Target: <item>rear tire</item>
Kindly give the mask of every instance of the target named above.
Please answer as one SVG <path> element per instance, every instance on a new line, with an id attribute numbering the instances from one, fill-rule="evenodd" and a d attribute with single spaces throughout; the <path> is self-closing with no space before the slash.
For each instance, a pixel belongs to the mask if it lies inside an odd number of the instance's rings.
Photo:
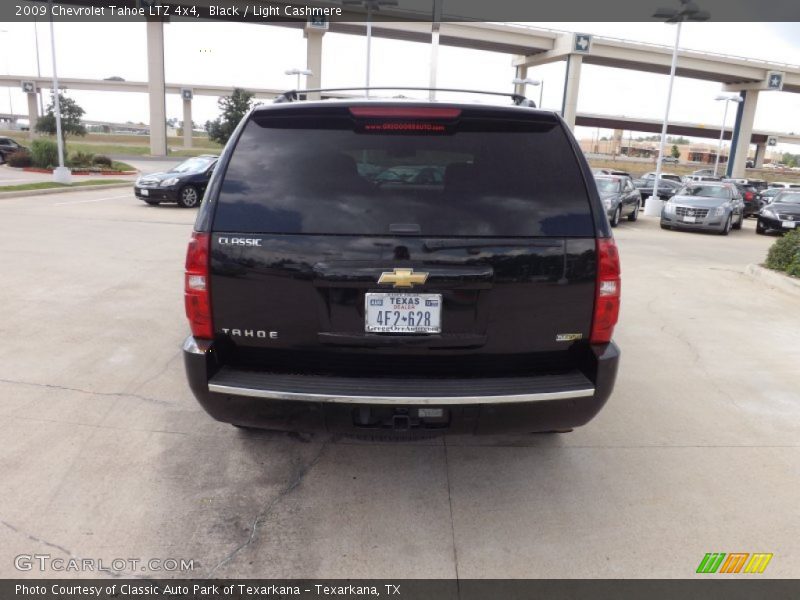
<path id="1" fill-rule="evenodd" d="M 637 221 L 638 217 L 639 207 L 637 202 L 633 212 L 627 216 L 628 221 L 633 222 Z"/>
<path id="2" fill-rule="evenodd" d="M 201 199 L 199 191 L 195 186 L 188 185 L 180 189 L 178 200 L 178 205 L 184 208 L 195 208 L 200 205 Z"/>
<path id="3" fill-rule="evenodd" d="M 610 224 L 612 228 L 617 227 L 619 223 L 621 214 L 621 207 L 618 206 L 615 211 L 610 221 Z"/>
<path id="4" fill-rule="evenodd" d="M 741 230 L 744 222 L 744 214 L 742 213 L 739 218 L 737 222 L 733 227 L 733 228 L 737 230 Z"/>

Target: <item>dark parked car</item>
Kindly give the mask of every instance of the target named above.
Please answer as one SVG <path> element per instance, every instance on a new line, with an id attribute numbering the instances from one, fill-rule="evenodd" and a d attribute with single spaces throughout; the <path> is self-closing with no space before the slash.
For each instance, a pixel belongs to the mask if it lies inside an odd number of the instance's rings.
<path id="1" fill-rule="evenodd" d="M 742 197 L 735 185 L 728 183 L 689 183 L 679 190 L 663 207 L 660 224 L 663 229 L 685 229 L 713 231 L 725 236 L 733 229 L 741 229 L 744 219 L 744 205 Z"/>
<path id="2" fill-rule="evenodd" d="M 6 137 L 0 137 L 0 163 L 5 163 L 9 155 L 19 151 L 28 150 L 27 148 L 19 144 L 13 139 Z"/>
<path id="3" fill-rule="evenodd" d="M 793 230 L 800 227 L 800 190 L 795 191 L 784 190 L 774 197 L 771 203 L 760 210 L 756 227 L 756 233 L 763 234 L 769 231 L 779 231 L 784 232 Z"/>
<path id="4" fill-rule="evenodd" d="M 632 180 L 628 177 L 622 177 L 599 175 L 595 175 L 595 180 L 611 226 L 616 227 L 623 216 L 632 221 L 637 221 L 641 198 L 640 192 L 634 186 Z"/>
<path id="5" fill-rule="evenodd" d="M 134 185 L 134 191 L 136 196 L 151 205 L 157 205 L 163 202 L 175 202 L 185 208 L 191 208 L 199 206 L 218 158 L 214 155 L 204 155 L 188 159 L 167 172 L 144 175 L 138 178 Z"/>
<path id="6" fill-rule="evenodd" d="M 744 211 L 745 217 L 758 214 L 762 206 L 762 202 L 761 191 L 754 185 L 745 180 L 732 180 L 724 179 L 723 182 L 734 184 L 742 195 L 744 203 Z"/>
<path id="7" fill-rule="evenodd" d="M 671 198 L 684 184 L 670 179 L 659 179 L 658 192 L 658 197 L 663 200 Z M 633 185 L 640 193 L 642 200 L 644 200 L 652 195 L 655 179 L 653 176 L 633 180 Z"/>
<path id="8" fill-rule="evenodd" d="M 620 272 L 617 249 L 589 167 L 569 128 L 557 114 L 523 106 L 349 99 L 324 101 L 285 101 L 253 108 L 242 121 L 221 156 L 196 221 L 186 258 L 185 305 L 192 332 L 183 345 L 188 384 L 211 417 L 240 426 L 293 431 L 325 430 L 371 436 L 417 436 L 446 431 L 471 433 L 561 431 L 587 423 L 603 406 L 614 387 L 619 351 L 611 339 L 619 308 Z M 390 168 L 408 163 L 443 171 L 443 181 L 425 187 L 375 184 L 362 174 L 376 172 L 362 163 Z"/>

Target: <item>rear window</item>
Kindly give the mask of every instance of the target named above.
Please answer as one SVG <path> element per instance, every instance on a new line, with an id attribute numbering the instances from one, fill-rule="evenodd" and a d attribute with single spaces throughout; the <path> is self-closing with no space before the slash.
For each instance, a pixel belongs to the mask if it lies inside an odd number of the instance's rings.
<path id="1" fill-rule="evenodd" d="M 222 183 L 214 216 L 214 230 L 252 233 L 386 235 L 399 232 L 431 236 L 594 236 L 590 204 L 581 169 L 566 135 L 556 122 L 462 117 L 446 125 L 390 121 L 387 125 L 373 119 L 366 125 L 347 113 L 339 116 L 299 117 L 253 116 L 238 139 Z"/>

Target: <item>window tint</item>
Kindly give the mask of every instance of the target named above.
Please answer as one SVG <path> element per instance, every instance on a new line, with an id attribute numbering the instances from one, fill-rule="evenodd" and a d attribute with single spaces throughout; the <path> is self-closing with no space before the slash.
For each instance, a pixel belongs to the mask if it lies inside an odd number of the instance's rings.
<path id="1" fill-rule="evenodd" d="M 688 196 L 707 197 L 713 198 L 728 199 L 733 197 L 732 191 L 729 188 L 721 186 L 708 186 L 696 185 L 694 186 L 688 186 L 679 191 L 680 195 Z"/>
<path id="2" fill-rule="evenodd" d="M 620 184 L 618 180 L 601 178 L 596 178 L 597 187 L 600 192 L 611 193 L 620 191 Z"/>
<path id="3" fill-rule="evenodd" d="M 210 165 L 216 161 L 216 158 L 202 157 L 195 157 L 187 160 L 174 167 L 170 172 L 185 173 L 198 173 L 206 170 Z"/>
<path id="4" fill-rule="evenodd" d="M 800 192 L 789 191 L 785 191 L 780 193 L 776 195 L 774 201 L 780 203 L 787 203 L 800 204 Z"/>
<path id="5" fill-rule="evenodd" d="M 385 132 L 391 128 L 362 128 L 350 117 L 280 118 L 256 115 L 246 126 L 236 145 L 222 183 L 212 226 L 218 231 L 277 233 L 388 235 L 392 224 L 416 224 L 421 235 L 450 236 L 593 236 L 594 230 L 588 196 L 579 165 L 565 133 L 553 122 L 490 120 L 464 117 L 445 133 Z"/>

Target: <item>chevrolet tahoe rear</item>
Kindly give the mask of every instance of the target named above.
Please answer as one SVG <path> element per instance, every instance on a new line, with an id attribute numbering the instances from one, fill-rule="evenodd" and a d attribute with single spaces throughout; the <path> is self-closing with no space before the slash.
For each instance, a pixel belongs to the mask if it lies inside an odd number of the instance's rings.
<path id="1" fill-rule="evenodd" d="M 556 114 L 527 107 L 403 101 L 352 100 L 278 103 L 255 108 L 245 117 L 223 152 L 206 193 L 187 252 L 184 299 L 192 333 L 183 345 L 186 371 L 193 394 L 213 418 L 240 426 L 280 430 L 395 435 L 561 431 L 585 424 L 597 414 L 612 392 L 620 353 L 611 339 L 620 306 L 620 261 L 591 172 L 570 131 Z"/>

